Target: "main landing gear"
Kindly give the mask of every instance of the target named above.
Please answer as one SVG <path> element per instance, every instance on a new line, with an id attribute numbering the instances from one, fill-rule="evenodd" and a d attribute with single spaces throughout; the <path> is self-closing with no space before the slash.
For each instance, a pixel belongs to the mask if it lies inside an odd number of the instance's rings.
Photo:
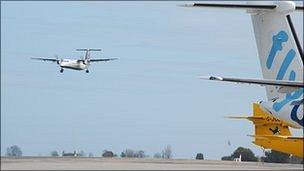
<path id="1" fill-rule="evenodd" d="M 63 73 L 64 69 L 62 68 L 61 67 L 60 73 Z"/>
<path id="2" fill-rule="evenodd" d="M 86 73 L 89 73 L 89 70 L 86 70 Z"/>

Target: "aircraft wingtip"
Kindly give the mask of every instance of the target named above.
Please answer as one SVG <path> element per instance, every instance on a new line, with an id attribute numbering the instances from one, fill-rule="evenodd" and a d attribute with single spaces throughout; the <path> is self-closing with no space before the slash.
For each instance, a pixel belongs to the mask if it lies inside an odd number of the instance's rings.
<path id="1" fill-rule="evenodd" d="M 200 76 L 200 79 L 209 80 L 214 80 L 223 81 L 223 78 L 222 77 L 214 76 Z"/>
<path id="2" fill-rule="evenodd" d="M 199 76 L 200 79 L 209 80 L 210 80 L 210 76 Z"/>
<path id="3" fill-rule="evenodd" d="M 183 7 L 193 7 L 193 4 L 181 4 L 179 5 L 176 6 Z"/>

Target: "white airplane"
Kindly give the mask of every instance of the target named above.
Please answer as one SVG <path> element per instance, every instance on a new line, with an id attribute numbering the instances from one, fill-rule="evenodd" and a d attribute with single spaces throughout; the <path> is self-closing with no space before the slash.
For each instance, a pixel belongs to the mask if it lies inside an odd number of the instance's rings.
<path id="1" fill-rule="evenodd" d="M 263 79 L 252 79 L 230 78 L 214 76 L 201 77 L 204 79 L 220 81 L 255 84 L 266 86 L 267 100 L 259 102 L 259 104 L 264 111 L 268 112 L 276 118 L 281 120 L 295 128 L 303 128 L 304 121 L 303 114 L 303 107 L 304 103 L 303 92 L 304 88 L 303 79 L 303 63 L 304 57 L 302 49 L 294 27 L 291 19 L 290 14 L 297 10 L 303 10 L 303 6 L 296 6 L 294 2 L 290 1 L 262 2 L 260 1 L 252 1 L 245 4 L 216 4 L 196 3 L 189 5 L 185 5 L 188 7 L 210 7 L 247 9 L 247 13 L 251 14 L 251 15 L 260 63 L 262 69 Z"/>
<path id="2" fill-rule="evenodd" d="M 46 61 L 50 61 L 55 62 L 61 67 L 60 72 L 62 73 L 64 70 L 64 68 L 75 70 L 86 70 L 86 73 L 90 73 L 88 69 L 91 62 L 101 62 L 113 60 L 115 60 L 118 58 L 109 58 L 95 59 L 91 59 L 90 56 L 90 52 L 93 51 L 101 51 L 101 49 L 76 49 L 76 51 L 86 51 L 84 59 L 80 59 L 76 60 L 72 59 L 67 59 L 49 58 L 44 58 L 36 57 L 31 59 Z"/>

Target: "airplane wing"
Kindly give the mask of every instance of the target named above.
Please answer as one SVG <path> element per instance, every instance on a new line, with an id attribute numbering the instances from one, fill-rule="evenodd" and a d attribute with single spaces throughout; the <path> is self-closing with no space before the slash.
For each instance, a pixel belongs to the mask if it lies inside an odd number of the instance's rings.
<path id="1" fill-rule="evenodd" d="M 256 84 L 264 86 L 267 85 L 275 86 L 286 87 L 297 89 L 300 88 L 304 88 L 304 83 L 300 81 L 295 81 L 279 80 L 261 79 L 251 79 L 233 78 L 224 77 L 212 76 L 209 76 L 205 77 L 200 77 L 201 79 L 212 80 L 221 81 L 232 82 L 241 83 Z"/>
<path id="2" fill-rule="evenodd" d="M 235 119 L 241 119 L 256 120 L 261 120 L 265 119 L 265 117 L 259 116 L 227 116 L 224 118 Z"/>
<path id="3" fill-rule="evenodd" d="M 105 61 L 116 60 L 119 58 L 104 58 L 102 59 L 90 59 L 90 62 L 100 62 Z"/>
<path id="4" fill-rule="evenodd" d="M 55 62 L 59 60 L 55 58 L 44 58 L 36 57 L 34 58 L 30 58 L 32 59 L 46 61 L 50 61 Z"/>

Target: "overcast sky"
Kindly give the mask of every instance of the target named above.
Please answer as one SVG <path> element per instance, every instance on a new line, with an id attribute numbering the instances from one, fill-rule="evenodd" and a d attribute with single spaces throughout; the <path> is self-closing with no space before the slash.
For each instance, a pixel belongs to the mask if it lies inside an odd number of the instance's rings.
<path id="1" fill-rule="evenodd" d="M 144 150 L 149 156 L 161 151 L 166 144 L 172 145 L 174 158 L 194 158 L 197 152 L 202 152 L 206 159 L 219 159 L 223 156 L 229 155 L 239 146 L 250 148 L 258 155 L 262 155 L 262 150 L 250 142 L 254 139 L 246 135 L 253 133 L 253 125 L 247 121 L 227 120 L 224 115 L 251 115 L 252 103 L 266 98 L 264 87 L 205 81 L 197 78 L 202 75 L 217 75 L 239 77 L 262 78 L 261 74 L 250 16 L 245 11 L 202 8 L 185 8 L 176 6 L 185 2 L 67 2 L 18 2 L 1 2 L 1 155 L 4 155 L 6 148 L 15 144 L 21 147 L 24 155 L 49 155 L 51 150 L 66 151 L 83 150 L 87 153 L 92 152 L 99 157 L 105 148 L 118 154 L 125 149 Z M 65 70 L 63 74 L 59 72 L 60 68 L 53 63 L 30 60 L 31 57 L 41 57 L 80 58 L 84 53 L 74 51 L 77 48 L 102 48 L 102 52 L 94 52 L 91 57 L 116 57 L 120 60 L 103 63 L 95 63 L 90 66 L 90 72 Z M 292 18 L 302 43 L 303 41 L 303 16 L 299 13 L 294 13 Z M 302 131 L 295 131 L 296 136 Z M 227 145 L 230 140 L 231 146 Z"/>

